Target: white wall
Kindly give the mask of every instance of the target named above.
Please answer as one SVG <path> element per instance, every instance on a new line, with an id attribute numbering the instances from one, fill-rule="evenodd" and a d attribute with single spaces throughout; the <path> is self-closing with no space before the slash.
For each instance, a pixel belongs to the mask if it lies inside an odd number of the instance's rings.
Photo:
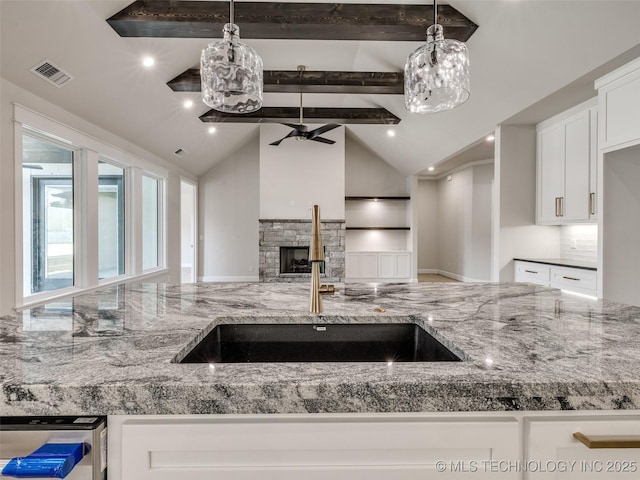
<path id="1" fill-rule="evenodd" d="M 494 219 L 494 250 L 492 272 L 492 280 L 506 282 L 513 281 L 513 257 L 556 258 L 560 256 L 559 241 L 559 227 L 535 225 L 536 175 L 536 133 L 535 126 L 501 126 L 496 129 L 495 142 L 495 192 L 493 209 Z"/>
<path id="2" fill-rule="evenodd" d="M 591 224 L 589 225 L 569 225 L 560 227 L 560 258 L 597 264 L 598 260 L 598 224 Z"/>
<path id="3" fill-rule="evenodd" d="M 434 272 L 438 270 L 438 184 L 437 180 L 424 180 L 422 179 L 418 181 L 418 187 L 413 205 L 418 209 L 417 218 L 417 224 L 418 250 L 417 255 L 418 267 L 418 271 L 425 271 Z"/>
<path id="4" fill-rule="evenodd" d="M 15 167 L 13 109 L 12 102 L 18 103 L 54 120 L 109 144 L 140 159 L 160 166 L 168 171 L 167 190 L 167 266 L 170 272 L 159 280 L 174 282 L 180 282 L 180 175 L 195 180 L 194 176 L 159 157 L 122 138 L 115 135 L 25 90 L 14 84 L 2 79 L 0 93 L 0 135 L 2 139 L 0 154 L 0 170 L 3 174 L 0 178 L 0 223 L 3 227 L 1 232 L 0 267 L 0 314 L 9 313 L 14 306 L 15 298 L 15 273 L 16 263 L 14 258 L 15 246 L 14 218 L 15 212 L 15 192 L 14 185 L 16 177 Z"/>
<path id="5" fill-rule="evenodd" d="M 492 205 L 492 192 L 494 173 L 494 162 L 482 165 L 473 166 L 473 177 L 471 231 L 470 256 L 471 261 L 465 267 L 465 275 L 473 279 L 490 281 L 491 277 Z"/>
<path id="6" fill-rule="evenodd" d="M 270 143 L 281 138 L 289 132 L 290 128 L 275 124 L 260 125 L 260 140 L 259 151 L 260 173 L 259 179 L 260 205 L 259 216 L 264 219 L 302 219 L 311 218 L 310 208 L 315 204 L 320 205 L 321 219 L 344 219 L 345 175 L 345 129 L 341 126 L 321 136 L 335 141 L 334 146 L 312 141 L 301 141 L 291 138 L 284 141 L 278 146 L 271 146 Z M 308 125 L 310 130 L 321 125 Z"/>
<path id="7" fill-rule="evenodd" d="M 199 277 L 206 281 L 258 281 L 258 256 L 260 197 L 260 144 L 257 136 L 246 145 L 224 161 L 217 164 L 199 178 L 199 231 L 204 240 L 199 242 Z"/>
<path id="8" fill-rule="evenodd" d="M 347 135 L 345 151 L 346 157 L 346 166 L 345 190 L 347 196 L 369 196 L 373 195 L 384 196 L 409 196 L 407 178 L 375 153 Z"/>

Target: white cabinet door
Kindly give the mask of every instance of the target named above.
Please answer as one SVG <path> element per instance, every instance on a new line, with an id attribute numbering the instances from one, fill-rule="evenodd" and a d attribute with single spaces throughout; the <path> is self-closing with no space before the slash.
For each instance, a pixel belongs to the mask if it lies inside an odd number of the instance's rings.
<path id="1" fill-rule="evenodd" d="M 228 480 L 421 480 L 432 478 L 446 480 L 457 479 L 466 474 L 478 480 L 519 479 L 517 472 L 494 472 L 490 463 L 502 460 L 509 461 L 520 458 L 522 448 L 518 422 L 512 418 L 488 419 L 479 418 L 397 419 L 320 418 L 312 419 L 273 418 L 268 419 L 246 416 L 242 419 L 206 418 L 181 419 L 177 417 L 148 420 L 139 417 L 122 424 L 122 480 L 209 480 L 217 478 Z"/>
<path id="2" fill-rule="evenodd" d="M 345 252 L 345 278 L 362 278 L 362 274 L 361 253 L 355 253 Z"/>
<path id="3" fill-rule="evenodd" d="M 619 146 L 621 148 L 640 143 L 640 60 L 635 60 L 604 77 L 596 81 L 600 107 L 601 142 L 600 149 L 612 149 Z"/>
<path id="4" fill-rule="evenodd" d="M 591 146 L 590 137 L 590 114 L 588 110 L 566 121 L 565 127 L 565 170 L 564 174 L 565 184 L 565 191 L 561 206 L 562 210 L 562 221 L 589 221 L 589 200 L 590 178 L 589 174 Z"/>
<path id="5" fill-rule="evenodd" d="M 593 435 L 634 436 L 640 438 L 640 417 L 629 416 L 627 417 L 601 417 L 597 419 L 587 417 L 563 418 L 534 418 L 525 420 L 525 464 L 538 471 L 530 471 L 525 474 L 525 480 L 619 480 L 640 478 L 640 449 L 610 448 L 590 449 L 574 438 L 573 433 L 579 432 L 588 436 Z"/>
<path id="6" fill-rule="evenodd" d="M 411 258 L 409 253 L 396 253 L 395 256 L 395 276 L 399 278 L 410 278 L 411 274 L 411 264 L 410 260 Z"/>
<path id="7" fill-rule="evenodd" d="M 591 133 L 590 144 L 591 145 L 589 174 L 590 178 L 589 199 L 589 218 L 592 220 L 597 220 L 597 205 L 598 183 L 598 112 L 597 107 L 592 107 L 590 110 Z"/>
<path id="8" fill-rule="evenodd" d="M 396 254 L 392 253 L 380 253 L 378 257 L 378 270 L 379 278 L 392 278 L 396 277 L 395 270 Z"/>
<path id="9" fill-rule="evenodd" d="M 378 254 L 374 253 L 361 253 L 361 278 L 374 279 L 378 277 Z"/>
<path id="10" fill-rule="evenodd" d="M 538 135 L 538 183 L 538 223 L 558 223 L 561 211 L 560 201 L 564 196 L 564 132 L 563 125 L 559 124 L 540 131 Z"/>

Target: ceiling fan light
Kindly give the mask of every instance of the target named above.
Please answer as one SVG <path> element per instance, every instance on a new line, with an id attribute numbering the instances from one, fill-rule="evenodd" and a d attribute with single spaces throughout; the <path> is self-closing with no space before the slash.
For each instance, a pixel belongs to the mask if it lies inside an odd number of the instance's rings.
<path id="1" fill-rule="evenodd" d="M 444 39 L 442 25 L 434 24 L 427 29 L 427 43 L 414 51 L 409 57 L 405 65 L 405 106 L 411 113 L 433 113 L 451 109 L 467 101 L 470 95 L 469 55 L 465 44 L 456 40 Z"/>
<path id="2" fill-rule="evenodd" d="M 261 58 L 254 49 L 239 41 L 239 27 L 231 22 L 223 27 L 223 39 L 217 42 L 210 43 L 202 52 L 201 59 L 201 89 L 204 103 L 215 110 L 227 113 L 249 113 L 261 109 L 263 102 L 263 63 Z"/>

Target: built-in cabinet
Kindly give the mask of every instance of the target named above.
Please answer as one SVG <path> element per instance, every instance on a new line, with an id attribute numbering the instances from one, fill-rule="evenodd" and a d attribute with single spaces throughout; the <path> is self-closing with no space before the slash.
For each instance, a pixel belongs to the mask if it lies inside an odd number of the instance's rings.
<path id="1" fill-rule="evenodd" d="M 598 91 L 599 108 L 602 118 L 600 123 L 599 142 L 600 149 L 605 150 L 620 149 L 640 143 L 640 58 L 639 58 L 597 80 L 594 85 Z"/>
<path id="2" fill-rule="evenodd" d="M 409 280 L 411 276 L 411 252 L 405 252 L 386 251 L 374 252 L 368 251 L 356 252 L 345 252 L 345 262 L 346 278 L 350 280 L 372 281 L 381 280 Z"/>
<path id="3" fill-rule="evenodd" d="M 596 99 L 592 99 L 537 125 L 537 224 L 553 225 L 594 222 L 596 218 L 597 170 L 597 112 Z"/>
<path id="4" fill-rule="evenodd" d="M 130 416 L 109 417 L 109 480 L 183 480 L 186 474 L 191 480 L 218 478 L 240 480 L 350 480 L 364 478 L 371 480 L 410 480 L 471 478 L 481 480 L 534 480 L 541 479 L 606 480 L 637 479 L 640 475 L 640 416 L 634 411 L 592 412 L 537 412 L 362 414 Z"/>
<path id="5" fill-rule="evenodd" d="M 567 266 L 553 265 L 518 260 L 514 262 L 514 278 L 516 282 L 527 282 L 560 289 L 592 296 L 597 296 L 597 271 L 593 270 Z"/>
<path id="6" fill-rule="evenodd" d="M 347 196 L 345 200 L 346 231 L 345 278 L 351 280 L 375 282 L 380 281 L 411 281 L 411 234 L 409 204 L 410 196 Z"/>

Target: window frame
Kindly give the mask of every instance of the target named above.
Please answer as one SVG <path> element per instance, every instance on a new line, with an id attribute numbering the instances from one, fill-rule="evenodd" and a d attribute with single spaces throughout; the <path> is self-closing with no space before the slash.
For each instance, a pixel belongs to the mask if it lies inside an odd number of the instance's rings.
<path id="1" fill-rule="evenodd" d="M 156 277 L 161 274 L 168 273 L 166 245 L 166 199 L 168 171 L 158 164 L 134 155 L 20 105 L 14 103 L 15 208 L 14 232 L 15 248 L 15 306 L 18 310 L 108 285 Z M 23 210 L 23 138 L 24 134 L 73 151 L 74 225 L 74 283 L 71 287 L 28 295 L 24 293 Z M 98 211 L 99 161 L 124 169 L 125 225 L 125 274 L 99 280 Z M 141 237 L 135 234 L 135 221 L 141 208 L 140 202 L 134 199 L 135 194 L 140 192 L 142 174 L 158 179 L 158 267 L 142 271 L 137 260 L 141 254 Z"/>

